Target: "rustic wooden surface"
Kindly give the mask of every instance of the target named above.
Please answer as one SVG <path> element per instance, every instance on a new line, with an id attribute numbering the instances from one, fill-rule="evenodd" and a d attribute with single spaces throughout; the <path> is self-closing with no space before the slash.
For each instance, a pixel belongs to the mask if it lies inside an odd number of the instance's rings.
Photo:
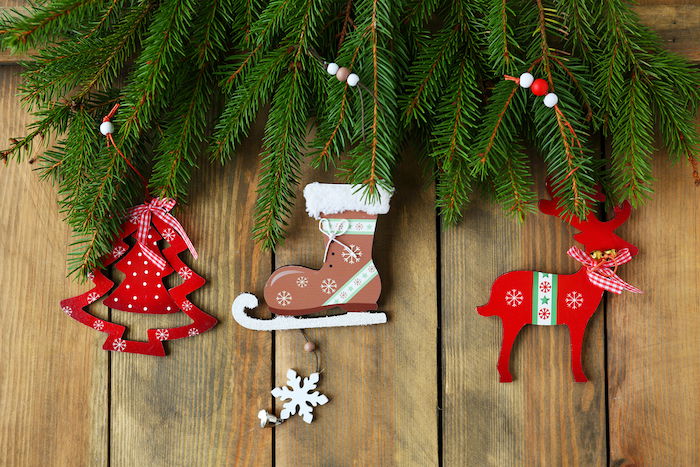
<path id="1" fill-rule="evenodd" d="M 380 305 L 391 317 L 387 325 L 358 329 L 311 330 L 307 334 L 321 348 L 322 389 L 331 399 L 310 427 L 297 420 L 274 431 L 256 428 L 256 411 L 273 406 L 269 388 L 282 382 L 289 366 L 307 374 L 314 366 L 298 332 L 257 333 L 243 329 L 229 317 L 230 302 L 239 291 L 260 292 L 272 268 L 291 263 L 320 266 L 323 240 L 300 204 L 296 209 L 286 243 L 273 255 L 260 251 L 249 238 L 260 134 L 252 134 L 234 164 L 203 169 L 194 180 L 191 203 L 178 214 L 201 254 L 191 266 L 210 281 L 192 299 L 222 322 L 201 337 L 168 344 L 169 356 L 163 359 L 102 351 L 102 336 L 66 318 L 57 306 L 60 299 L 82 292 L 84 288 L 65 280 L 65 259 L 69 234 L 58 213 L 55 191 L 25 164 L 0 168 L 0 420 L 0 465 L 14 466 L 379 465 L 383 466 L 582 465 L 700 465 L 700 285 L 700 207 L 700 190 L 691 184 L 687 164 L 668 165 L 662 152 L 655 161 L 656 195 L 618 231 L 642 251 L 620 274 L 646 291 L 642 296 L 607 297 L 590 324 L 584 346 L 584 364 L 590 383 L 573 384 L 569 360 L 568 335 L 564 327 L 527 327 L 520 336 L 511 359 L 515 383 L 499 385 L 495 366 L 501 338 L 500 320 L 478 316 L 473 307 L 487 301 L 490 284 L 501 273 L 517 268 L 570 272 L 576 267 L 563 253 L 571 243 L 572 228 L 549 216 L 531 216 L 525 225 L 516 225 L 487 203 L 475 204 L 458 228 L 439 229 L 432 204 L 433 190 L 408 153 L 404 158 L 390 215 L 380 217 L 374 255 L 384 287 Z M 700 61 L 700 5 L 696 2 L 645 0 L 636 8 L 641 18 L 656 29 L 671 49 Z M 19 69 L 2 55 L 0 71 L 0 140 L 20 134 L 28 119 L 15 98 Z M 149 317 L 120 316 L 135 335 L 167 317 Z M 307 171 L 305 181 L 330 180 L 329 176 Z M 21 5 L 21 0 L 3 0 L 4 6 Z"/>

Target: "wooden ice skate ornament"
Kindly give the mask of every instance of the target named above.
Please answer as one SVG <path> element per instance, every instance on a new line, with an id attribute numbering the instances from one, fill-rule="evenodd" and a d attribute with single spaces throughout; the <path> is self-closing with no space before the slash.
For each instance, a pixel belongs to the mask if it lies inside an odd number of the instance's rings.
<path id="1" fill-rule="evenodd" d="M 568 325 L 571 347 L 571 361 L 575 382 L 587 382 L 582 365 L 582 346 L 584 334 L 589 320 L 595 312 L 605 290 L 618 294 L 625 290 L 636 293 L 642 292 L 616 276 L 618 266 L 630 261 L 638 249 L 612 232 L 627 220 L 631 212 L 631 205 L 626 202 L 614 210 L 614 218 L 606 222 L 600 221 L 592 211 L 584 221 L 573 217 L 567 221 L 580 232 L 573 237 L 585 246 L 585 252 L 576 247 L 570 248 L 567 254 L 584 265 L 577 273 L 565 275 L 532 271 L 513 271 L 500 276 L 493 284 L 488 304 L 476 308 L 481 316 L 498 316 L 502 319 L 503 339 L 497 366 L 501 382 L 513 381 L 509 368 L 510 353 L 518 333 L 526 324 L 543 325 Z M 540 212 L 562 218 L 562 212 L 555 192 L 548 182 L 547 189 L 553 200 L 540 200 L 539 205 Z M 604 202 L 604 196 L 599 192 L 596 199 Z"/>
<path id="2" fill-rule="evenodd" d="M 285 266 L 278 269 L 270 276 L 264 288 L 264 298 L 271 311 L 277 316 L 268 320 L 251 317 L 244 310 L 258 307 L 258 297 L 248 293 L 241 294 L 233 301 L 232 312 L 235 320 L 241 325 L 249 329 L 266 331 L 380 324 L 386 322 L 386 314 L 376 311 L 382 284 L 372 258 L 372 248 L 377 216 L 388 212 L 391 193 L 381 188 L 376 200 L 367 199 L 360 187 L 344 184 L 329 184 L 311 183 L 304 188 L 307 213 L 319 221 L 319 230 L 324 236 L 324 264 L 318 271 L 300 266 Z M 345 310 L 347 314 L 308 318 L 302 316 L 337 307 Z"/>

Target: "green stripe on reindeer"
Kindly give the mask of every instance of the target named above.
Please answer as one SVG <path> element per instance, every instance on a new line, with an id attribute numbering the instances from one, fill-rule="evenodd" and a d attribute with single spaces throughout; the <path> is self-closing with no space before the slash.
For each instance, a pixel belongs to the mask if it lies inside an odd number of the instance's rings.
<path id="1" fill-rule="evenodd" d="M 538 272 L 533 272 L 532 315 L 532 324 L 541 325 L 557 325 L 557 299 L 558 275 Z"/>

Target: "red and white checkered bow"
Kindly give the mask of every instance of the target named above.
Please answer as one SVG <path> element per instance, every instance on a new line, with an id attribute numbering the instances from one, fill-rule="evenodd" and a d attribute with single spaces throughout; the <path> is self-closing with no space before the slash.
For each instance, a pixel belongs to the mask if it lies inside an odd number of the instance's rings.
<path id="1" fill-rule="evenodd" d="M 198 255 L 194 247 L 181 224 L 177 220 L 170 212 L 177 202 L 173 199 L 167 198 L 155 198 L 146 203 L 131 208 L 128 212 L 129 217 L 138 224 L 136 236 L 137 241 L 144 251 L 145 256 L 162 270 L 167 264 L 165 260 L 148 246 L 147 239 L 148 232 L 150 228 L 152 216 L 155 216 L 175 230 L 184 241 L 194 258 L 197 259 Z"/>
<path id="2" fill-rule="evenodd" d="M 610 269 L 630 261 L 632 256 L 627 248 L 620 250 L 614 258 L 604 260 L 603 262 L 597 262 L 583 251 L 577 247 L 571 247 L 567 252 L 567 254 L 584 265 L 586 267 L 589 280 L 595 285 L 615 294 L 621 294 L 622 290 L 627 290 L 634 293 L 642 293 L 641 290 L 625 282 Z"/>

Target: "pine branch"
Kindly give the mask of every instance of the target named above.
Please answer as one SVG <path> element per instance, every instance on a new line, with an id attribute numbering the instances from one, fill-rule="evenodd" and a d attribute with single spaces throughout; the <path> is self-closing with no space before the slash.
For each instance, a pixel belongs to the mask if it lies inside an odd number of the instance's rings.
<path id="1" fill-rule="evenodd" d="M 121 125 L 120 133 L 132 140 L 137 138 L 142 129 L 148 126 L 157 112 L 161 110 L 164 103 L 161 96 L 166 90 L 177 61 L 183 57 L 183 45 L 191 35 L 191 27 L 197 4 L 192 0 L 164 0 L 158 8 L 149 29 L 143 50 L 136 63 L 135 69 L 130 76 L 130 81 L 124 91 L 124 111 L 118 121 Z"/>
<path id="2" fill-rule="evenodd" d="M 223 162 L 231 158 L 237 145 L 247 134 L 251 124 L 264 102 L 269 99 L 283 72 L 287 58 L 287 52 L 286 47 L 280 47 L 254 65 L 226 103 L 220 118 L 217 124 L 210 149 L 212 159 Z"/>
<path id="3" fill-rule="evenodd" d="M 377 186 L 391 186 L 391 178 L 398 142 L 396 136 L 398 129 L 396 98 L 397 70 L 392 62 L 389 50 L 390 31 L 395 27 L 397 20 L 388 6 L 376 0 L 364 0 L 358 3 L 358 18 L 362 19 L 348 42 L 363 43 L 360 54 L 360 60 L 367 65 L 360 65 L 359 75 L 370 77 L 368 86 L 371 98 L 368 104 L 368 121 L 366 129 L 367 141 L 352 149 L 344 166 L 345 177 L 349 183 L 362 184 L 366 187 L 366 195 L 370 197 L 377 196 Z"/>
<path id="4" fill-rule="evenodd" d="M 477 119 L 479 102 L 477 81 L 466 54 L 462 54 L 462 58 L 456 71 L 456 79 L 450 86 L 438 105 L 430 143 L 431 149 L 430 156 L 439 167 L 437 192 L 438 202 L 445 224 L 451 224 L 460 219 L 462 209 L 468 201 L 472 182 L 470 173 L 467 169 L 468 155 L 471 150 L 472 134 L 479 126 Z"/>
<path id="5" fill-rule="evenodd" d="M 67 36 L 68 31 L 79 29 L 93 18 L 98 17 L 93 13 L 105 7 L 105 0 L 53 0 L 45 3 L 30 2 L 27 10 L 13 9 L 4 15 L 0 24 L 0 35 L 2 39 L 3 46 L 11 49 L 15 52 L 23 52 L 51 41 L 62 39 Z"/>
<path id="6" fill-rule="evenodd" d="M 653 150 L 653 116 L 649 93 L 648 83 L 642 81 L 637 74 L 633 74 L 623 88 L 624 104 L 619 107 L 619 115 L 611 124 L 611 132 L 616 135 L 611 144 L 611 186 L 616 200 L 629 200 L 635 207 L 651 194 L 651 154 Z"/>
<path id="7" fill-rule="evenodd" d="M 285 219 L 290 213 L 294 198 L 294 189 L 299 180 L 301 157 L 304 151 L 310 105 L 310 94 L 304 80 L 308 74 L 321 71 L 310 62 L 310 49 L 318 33 L 318 28 L 321 17 L 316 14 L 323 0 L 305 0 L 301 5 L 295 5 L 295 10 L 302 12 L 301 19 L 282 42 L 288 54 L 288 73 L 282 79 L 273 97 L 265 130 L 261 174 L 256 205 L 255 224 L 253 231 L 254 237 L 262 244 L 263 248 L 272 249 L 284 236 Z"/>

